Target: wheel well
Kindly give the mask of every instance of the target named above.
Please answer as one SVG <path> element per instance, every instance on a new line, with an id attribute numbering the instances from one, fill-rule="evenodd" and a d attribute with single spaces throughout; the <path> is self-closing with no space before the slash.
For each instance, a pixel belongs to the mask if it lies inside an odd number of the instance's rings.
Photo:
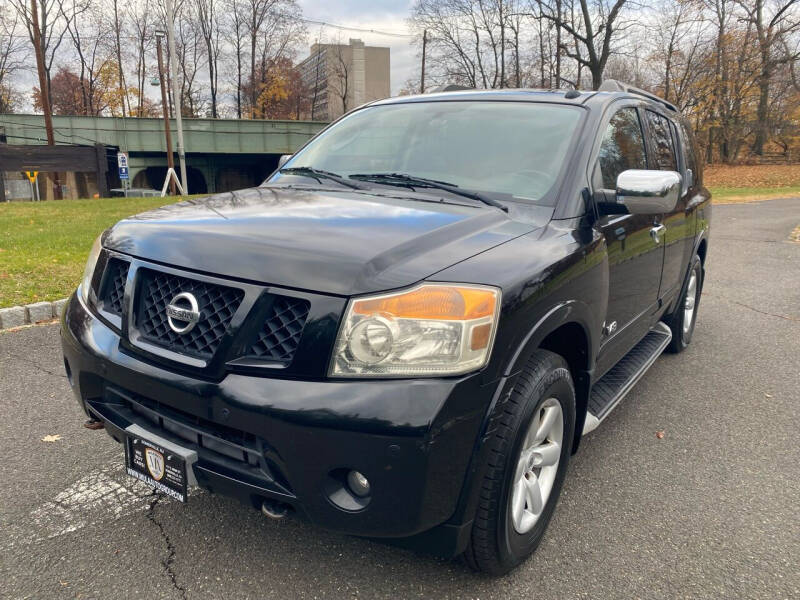
<path id="1" fill-rule="evenodd" d="M 570 322 L 560 326 L 546 336 L 538 346 L 542 349 L 553 352 L 561 356 L 567 363 L 575 386 L 576 398 L 576 429 L 573 446 L 573 452 L 577 448 L 584 422 L 589 393 L 589 378 L 588 374 L 589 360 L 589 347 L 588 338 L 584 329 L 581 325 L 575 322 Z"/>
<path id="2" fill-rule="evenodd" d="M 697 252 L 700 259 L 704 266 L 706 256 L 707 244 L 706 239 L 702 239 L 698 248 Z"/>

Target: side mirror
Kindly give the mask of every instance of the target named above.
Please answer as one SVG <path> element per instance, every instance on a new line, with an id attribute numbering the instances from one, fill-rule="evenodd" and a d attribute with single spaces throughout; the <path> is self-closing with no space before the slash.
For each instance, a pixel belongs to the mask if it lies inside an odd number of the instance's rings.
<path id="1" fill-rule="evenodd" d="M 277 170 L 281 169 L 288 161 L 293 155 L 291 154 L 283 154 L 285 155 L 281 155 L 278 161 Z"/>
<path id="2" fill-rule="evenodd" d="M 616 202 L 626 207 L 629 214 L 655 214 L 668 213 L 673 211 L 677 203 L 681 187 L 681 175 L 674 171 L 646 170 L 639 170 L 631 169 L 620 173 L 617 179 Z"/>

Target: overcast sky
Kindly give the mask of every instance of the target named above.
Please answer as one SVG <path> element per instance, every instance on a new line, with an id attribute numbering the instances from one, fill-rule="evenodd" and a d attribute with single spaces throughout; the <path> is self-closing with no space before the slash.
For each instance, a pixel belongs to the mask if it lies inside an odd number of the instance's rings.
<path id="1" fill-rule="evenodd" d="M 414 0 L 298 0 L 305 18 L 360 29 L 370 29 L 401 34 L 409 34 L 406 22 Z M 411 37 L 395 37 L 358 31 L 338 30 L 331 27 L 322 27 L 323 37 L 334 38 L 338 35 L 345 41 L 349 38 L 362 39 L 368 46 L 390 46 L 391 76 L 391 91 L 394 96 L 407 80 L 415 75 L 417 68 L 416 50 L 410 45 Z M 315 40 L 320 30 L 320 25 L 307 24 L 310 42 Z"/>
<path id="2" fill-rule="evenodd" d="M 407 20 L 414 0 L 297 0 L 303 11 L 304 18 L 346 27 L 379 31 L 408 36 Z M 389 36 L 371 32 L 342 29 L 308 23 L 308 42 L 297 58 L 298 62 L 308 56 L 310 44 L 321 34 L 322 39 L 333 40 L 339 37 L 345 42 L 350 38 L 360 39 L 370 46 L 390 47 L 391 94 L 396 95 L 407 80 L 415 75 L 418 70 L 416 51 L 411 45 L 411 37 Z M 23 112 L 33 112 L 31 93 L 33 86 L 38 86 L 35 71 L 32 69 L 18 74 L 18 85 L 25 90 Z M 160 101 L 158 89 L 147 86 L 146 95 L 153 101 Z M 198 78 L 207 81 L 207 71 L 202 68 Z M 69 47 L 69 40 L 65 37 L 64 45 Z"/>

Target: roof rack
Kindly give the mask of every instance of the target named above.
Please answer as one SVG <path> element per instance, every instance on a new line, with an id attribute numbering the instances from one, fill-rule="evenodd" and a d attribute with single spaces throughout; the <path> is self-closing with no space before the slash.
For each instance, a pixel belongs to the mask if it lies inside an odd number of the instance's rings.
<path id="1" fill-rule="evenodd" d="M 678 108 L 673 104 L 661 98 L 654 94 L 614 79 L 605 79 L 597 90 L 600 92 L 625 92 L 641 96 L 653 101 L 657 102 L 676 112 L 680 112 Z"/>
<path id="2" fill-rule="evenodd" d="M 445 84 L 434 88 L 428 91 L 428 93 L 437 93 L 459 91 L 472 90 L 476 89 L 470 87 L 457 84 Z"/>

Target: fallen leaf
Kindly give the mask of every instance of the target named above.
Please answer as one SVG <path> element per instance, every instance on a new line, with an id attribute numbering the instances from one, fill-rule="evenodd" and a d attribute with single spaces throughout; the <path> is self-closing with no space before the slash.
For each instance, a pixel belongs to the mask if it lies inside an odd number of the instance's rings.
<path id="1" fill-rule="evenodd" d="M 663 439 L 665 435 L 665 432 L 663 431 L 657 431 L 656 434 L 655 433 L 657 439 Z"/>
<path id="2" fill-rule="evenodd" d="M 774 397 L 770 394 L 765 392 L 764 394 L 766 398 L 771 398 Z"/>
<path id="3" fill-rule="evenodd" d="M 58 433 L 54 435 L 47 435 L 42 438 L 41 441 L 50 443 L 55 442 L 61 439 L 61 437 Z"/>

